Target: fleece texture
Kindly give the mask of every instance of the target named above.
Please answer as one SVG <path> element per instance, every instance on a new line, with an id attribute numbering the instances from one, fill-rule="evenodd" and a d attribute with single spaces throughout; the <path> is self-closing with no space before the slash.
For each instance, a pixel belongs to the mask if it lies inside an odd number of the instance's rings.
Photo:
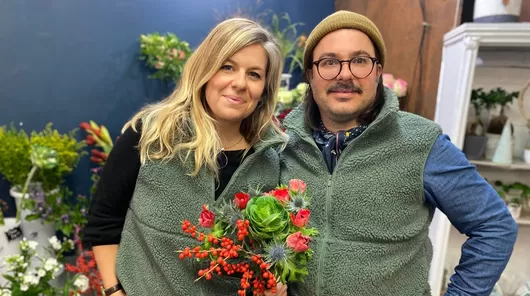
<path id="1" fill-rule="evenodd" d="M 332 174 L 328 170 L 321 153 L 303 122 L 303 105 L 289 114 L 285 121 L 290 141 L 281 155 L 281 181 L 297 178 L 306 181 L 311 197 L 310 226 L 318 228 L 321 233 L 312 241 L 311 246 L 315 253 L 309 265 L 309 275 L 303 283 L 289 283 L 291 296 L 357 295 L 362 296 L 396 295 L 417 296 L 430 295 L 428 276 L 432 252 L 432 247 L 428 235 L 428 228 L 432 218 L 432 210 L 424 204 L 423 169 L 430 150 L 441 130 L 435 123 L 416 115 L 399 111 L 397 98 L 390 90 L 385 88 L 385 103 L 381 112 L 363 133 L 344 149 Z"/>
<path id="2" fill-rule="evenodd" d="M 219 198 L 215 202 L 215 180 L 213 174 L 204 170 L 196 177 L 186 175 L 192 171 L 193 163 L 185 166 L 177 160 L 167 163 L 156 161 L 150 161 L 140 168 L 136 186 L 127 216 L 122 234 L 117 260 L 117 274 L 128 296 L 162 295 L 185 296 L 236 296 L 240 280 L 236 278 L 219 278 L 215 276 L 210 282 L 204 279 L 194 283 L 199 267 L 194 260 L 179 260 L 177 251 L 199 244 L 196 240 L 184 234 L 181 229 L 181 221 L 188 219 L 193 223 L 197 222 L 203 204 L 209 204 L 212 208 L 224 201 L 231 202 L 235 193 L 260 186 L 265 190 L 270 190 L 279 184 L 279 156 L 275 149 L 282 142 L 282 138 L 272 137 L 270 133 L 265 142 L 262 142 L 253 147 L 255 151 L 244 160 Z"/>

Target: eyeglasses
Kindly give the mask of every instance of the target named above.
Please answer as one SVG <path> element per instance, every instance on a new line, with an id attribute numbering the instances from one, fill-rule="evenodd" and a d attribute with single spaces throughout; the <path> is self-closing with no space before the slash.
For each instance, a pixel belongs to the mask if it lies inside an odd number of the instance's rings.
<path id="1" fill-rule="evenodd" d="M 316 65 L 318 74 L 325 80 L 331 80 L 336 78 L 341 72 L 343 63 L 348 63 L 348 67 L 350 71 L 353 76 L 360 79 L 368 76 L 372 73 L 374 66 L 378 61 L 378 59 L 373 57 L 365 56 L 356 56 L 349 60 L 340 60 L 336 58 L 323 58 L 312 63 Z"/>

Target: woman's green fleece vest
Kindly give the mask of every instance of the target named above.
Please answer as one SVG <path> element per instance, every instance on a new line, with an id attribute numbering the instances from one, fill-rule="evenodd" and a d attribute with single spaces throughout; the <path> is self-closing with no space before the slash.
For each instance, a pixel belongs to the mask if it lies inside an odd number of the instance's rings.
<path id="1" fill-rule="evenodd" d="M 196 178 L 186 175 L 192 171 L 193 162 L 185 167 L 177 160 L 165 164 L 158 161 L 150 161 L 140 168 L 135 190 L 129 208 L 122 233 L 117 260 L 117 275 L 128 296 L 166 295 L 179 296 L 232 296 L 237 295 L 240 279 L 214 276 L 210 281 L 203 279 L 194 283 L 199 267 L 191 260 L 179 260 L 178 255 L 175 251 L 196 245 L 197 241 L 184 234 L 181 229 L 181 221 L 188 219 L 193 223 L 197 222 L 203 203 L 214 207 L 223 201 L 231 202 L 235 193 L 262 186 L 264 190 L 270 190 L 279 184 L 279 157 L 275 149 L 282 141 L 280 137 L 269 134 L 264 142 L 255 145 L 253 153 L 247 157 L 236 171 L 222 194 L 214 202 L 215 186 L 214 176 L 203 169 Z"/>
<path id="2" fill-rule="evenodd" d="M 428 276 L 432 253 L 428 232 L 433 212 L 424 203 L 423 171 L 426 160 L 434 142 L 441 132 L 440 128 L 432 122 L 419 116 L 399 111 L 397 98 L 390 90 L 385 88 L 385 105 L 375 121 L 357 138 L 344 149 L 333 173 L 329 174 L 323 156 L 313 140 L 311 133 L 304 125 L 303 106 L 289 114 L 285 121 L 290 141 L 281 155 L 282 181 L 296 178 L 306 181 L 311 198 L 310 226 L 319 228 L 320 233 L 310 245 L 315 252 L 309 267 L 309 275 L 303 283 L 289 283 L 292 296 L 334 295 L 355 296 L 377 296 L 381 295 L 414 296 L 430 295 Z"/>

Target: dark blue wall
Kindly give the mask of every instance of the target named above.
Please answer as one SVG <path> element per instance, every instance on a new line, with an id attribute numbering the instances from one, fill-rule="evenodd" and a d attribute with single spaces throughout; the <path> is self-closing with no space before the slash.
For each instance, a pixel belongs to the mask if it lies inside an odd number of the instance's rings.
<path id="1" fill-rule="evenodd" d="M 161 33 L 170 32 L 189 42 L 192 47 L 196 47 L 219 20 L 219 15 L 227 15 L 239 7 L 247 9 L 255 4 L 255 0 L 198 0 L 194 1 L 172 0 L 118 0 L 114 1 L 102 0 L 51 0 L 41 1 L 19 0 L 0 0 L 0 125 L 20 122 L 27 131 L 39 130 L 48 122 L 53 122 L 55 127 L 62 132 L 66 132 L 78 126 L 81 121 L 93 120 L 108 127 L 113 136 L 118 135 L 123 124 L 144 104 L 158 100 L 165 96 L 170 90 L 164 83 L 146 78 L 149 73 L 138 59 L 138 35 L 157 31 Z M 307 34 L 323 18 L 334 11 L 334 0 L 265 0 L 262 8 L 289 13 L 293 21 L 306 23 L 301 29 Z M 90 164 L 86 157 L 68 181 L 73 189 L 86 194 L 91 184 L 88 171 Z M 0 197 L 13 205 L 8 193 L 9 183 L 0 180 Z"/>

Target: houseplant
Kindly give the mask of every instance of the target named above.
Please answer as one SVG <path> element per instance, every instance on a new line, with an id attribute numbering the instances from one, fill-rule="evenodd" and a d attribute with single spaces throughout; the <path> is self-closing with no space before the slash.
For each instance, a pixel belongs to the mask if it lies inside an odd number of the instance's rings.
<path id="1" fill-rule="evenodd" d="M 496 150 L 505 124 L 506 124 L 507 118 L 504 113 L 506 106 L 510 103 L 518 96 L 518 92 L 508 92 L 502 88 L 498 87 L 482 94 L 482 100 L 486 109 L 489 110 L 496 108 L 500 108 L 500 114 L 497 116 L 493 116 L 490 121 L 487 129 L 486 136 L 488 138 L 486 147 L 485 158 L 491 161 Z"/>
<path id="2" fill-rule="evenodd" d="M 29 135 L 21 129 L 17 130 L 13 125 L 8 129 L 4 126 L 0 142 L 0 152 L 2 158 L 0 162 L 0 169 L 11 184 L 10 192 L 17 205 L 16 221 L 22 220 L 20 226 L 25 236 L 31 237 L 40 244 L 37 253 L 42 254 L 48 244 L 47 239 L 55 233 L 55 225 L 47 223 L 52 221 L 44 219 L 37 220 L 35 214 L 50 206 L 48 202 L 53 195 L 59 192 L 65 177 L 73 171 L 84 152 L 81 150 L 85 145 L 84 141 L 77 141 L 74 128 L 70 133 L 62 134 L 52 128 L 52 123 L 48 123 L 44 129 L 38 132 L 33 130 Z"/>
<path id="3" fill-rule="evenodd" d="M 463 151 L 468 159 L 473 160 L 482 159 L 484 156 L 488 139 L 485 135 L 486 129 L 481 119 L 481 113 L 486 107 L 486 103 L 484 99 L 485 95 L 486 95 L 482 88 L 472 89 L 471 96 L 471 102 L 474 107 L 475 114 L 473 118 L 469 123 L 466 132 Z"/>
<path id="4" fill-rule="evenodd" d="M 289 66 L 287 74 L 292 74 L 295 69 L 303 69 L 303 52 L 305 45 L 306 38 L 305 35 L 298 35 L 298 31 L 297 27 L 304 25 L 305 24 L 299 22 L 293 23 L 288 13 L 280 13 L 278 14 L 270 11 L 267 13 L 271 15 L 270 25 L 268 27 L 269 31 L 273 34 L 279 43 L 282 55 L 286 64 L 289 60 Z"/>
<path id="5" fill-rule="evenodd" d="M 150 78 L 164 80 L 168 80 L 175 83 L 180 78 L 185 62 L 191 54 L 191 50 L 188 43 L 179 39 L 174 33 L 169 33 L 162 35 L 157 32 L 140 36 L 140 59 L 145 61 L 146 66 L 156 71 L 148 77 Z"/>
<path id="6" fill-rule="evenodd" d="M 85 145 L 84 141 L 77 141 L 75 135 L 76 129 L 73 130 L 66 134 L 62 134 L 57 130 L 52 128 L 52 123 L 48 123 L 42 131 L 34 131 L 29 135 L 21 129 L 17 130 L 12 124 L 10 129 L 6 131 L 2 137 L 0 134 L 0 173 L 5 177 L 12 187 L 11 193 L 20 193 L 27 176 L 33 167 L 31 159 L 32 146 L 36 146 L 48 147 L 54 150 L 58 156 L 58 164 L 53 169 L 45 170 L 37 170 L 32 179 L 32 183 L 39 183 L 44 191 L 48 192 L 57 188 L 63 183 L 65 177 L 73 171 L 84 153 L 82 149 Z"/>
<path id="7" fill-rule="evenodd" d="M 84 195 L 78 195 L 74 202 L 71 200 L 72 192 L 66 186 L 62 186 L 59 190 L 51 194 L 44 195 L 42 192 L 34 194 L 38 197 L 39 193 L 43 196 L 25 200 L 25 207 L 31 209 L 25 217 L 26 221 L 40 220 L 45 223 L 53 225 L 53 229 L 61 232 L 64 236 L 68 237 L 72 236 L 77 229 L 82 229 L 87 222 L 86 216 L 88 211 L 89 201 Z"/>
<path id="8" fill-rule="evenodd" d="M 31 169 L 32 166 L 30 158 L 30 142 L 29 137 L 25 131 L 21 129 L 19 131 L 12 123 L 9 127 L 5 126 L 0 126 L 0 173 L 3 177 L 6 180 L 13 186 L 20 186 L 25 182 L 27 175 Z"/>
<path id="9" fill-rule="evenodd" d="M 487 106 L 500 106 L 500 114 L 492 118 L 489 124 L 487 132 L 493 134 L 501 134 L 505 124 L 506 124 L 507 118 L 504 113 L 508 103 L 512 103 L 513 99 L 518 97 L 519 92 L 507 92 L 504 88 L 497 87 L 484 94 L 483 100 Z"/>

